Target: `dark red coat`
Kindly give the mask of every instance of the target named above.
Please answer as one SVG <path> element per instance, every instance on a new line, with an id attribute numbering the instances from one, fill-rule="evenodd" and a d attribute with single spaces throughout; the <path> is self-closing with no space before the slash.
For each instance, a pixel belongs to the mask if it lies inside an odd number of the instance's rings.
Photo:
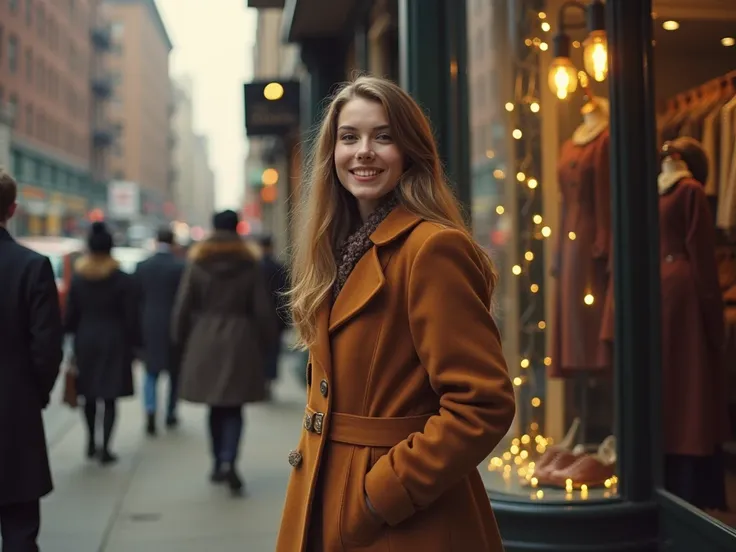
<path id="1" fill-rule="evenodd" d="M 662 343 L 664 450 L 668 454 L 710 455 L 728 434 L 728 419 L 724 364 L 722 358 L 724 335 L 723 304 L 719 286 L 715 253 L 715 232 L 709 207 L 703 186 L 693 178 L 683 178 L 659 198 L 662 311 Z"/>

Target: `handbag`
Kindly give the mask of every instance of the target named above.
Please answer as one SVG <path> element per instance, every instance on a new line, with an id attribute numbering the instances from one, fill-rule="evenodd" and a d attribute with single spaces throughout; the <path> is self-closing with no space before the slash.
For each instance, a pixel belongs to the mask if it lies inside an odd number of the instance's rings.
<path id="1" fill-rule="evenodd" d="M 77 383 L 77 379 L 78 375 L 76 367 L 70 365 L 65 372 L 63 395 L 63 404 L 67 405 L 71 408 L 75 408 L 78 406 Z"/>

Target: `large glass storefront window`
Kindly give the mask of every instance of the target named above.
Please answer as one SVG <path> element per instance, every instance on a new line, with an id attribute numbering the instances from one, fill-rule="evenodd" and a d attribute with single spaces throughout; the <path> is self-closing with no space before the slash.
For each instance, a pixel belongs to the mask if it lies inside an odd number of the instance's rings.
<path id="1" fill-rule="evenodd" d="M 508 1 L 468 3 L 469 74 L 471 94 L 473 185 L 473 221 L 476 237 L 492 251 L 502 278 L 497 293 L 496 315 L 504 336 L 504 344 L 518 398 L 518 415 L 513 431 L 482 467 L 488 489 L 509 498 L 566 502 L 606 500 L 617 496 L 616 441 L 613 428 L 612 345 L 606 334 L 606 301 L 611 283 L 608 142 L 608 111 L 604 86 L 589 78 L 572 90 L 586 64 L 583 55 L 588 37 L 605 51 L 605 38 L 586 30 L 584 5 L 558 12 L 564 2 Z M 562 39 L 569 50 L 569 58 L 557 67 L 550 65 Z M 606 77 L 588 61 L 594 77 Z M 567 38 L 553 39 L 563 29 Z M 556 83 L 565 91 L 550 89 Z"/>
<path id="2" fill-rule="evenodd" d="M 615 338 L 609 135 L 608 62 L 603 2 L 550 0 L 468 1 L 468 46 L 473 184 L 472 212 L 475 237 L 492 252 L 502 279 L 496 294 L 496 313 L 518 399 L 518 414 L 513 430 L 481 468 L 488 488 L 497 498 L 555 502 L 592 502 L 618 499 L 617 441 L 614 429 L 616 409 L 627 405 L 614 403 Z M 662 433 L 652 437 L 663 444 L 663 483 L 669 491 L 725 523 L 736 526 L 730 506 L 736 506 L 736 316 L 736 142 L 736 12 L 710 0 L 683 8 L 681 3 L 655 0 L 653 12 L 658 141 L 651 152 L 659 152 L 662 172 L 656 183 L 660 194 L 662 387 L 651 400 L 662 400 Z"/>
<path id="3" fill-rule="evenodd" d="M 662 333 L 663 483 L 666 490 L 736 529 L 736 524 L 736 436 L 736 292 L 736 76 L 736 14 L 720 2 L 704 1 L 685 11 L 673 8 L 670 1 L 654 2 L 654 81 L 657 110 L 657 145 L 661 167 L 656 185 L 659 193 L 660 269 L 662 300 Z"/>

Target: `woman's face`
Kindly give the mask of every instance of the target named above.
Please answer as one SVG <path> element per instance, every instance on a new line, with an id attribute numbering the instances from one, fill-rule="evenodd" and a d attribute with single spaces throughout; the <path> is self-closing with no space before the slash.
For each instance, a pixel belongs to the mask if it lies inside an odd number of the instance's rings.
<path id="1" fill-rule="evenodd" d="M 403 156 L 393 139 L 386 112 L 380 103 L 359 98 L 355 98 L 346 103 L 339 114 L 337 126 L 337 137 L 334 154 L 337 176 L 344 188 L 355 197 L 363 220 L 374 210 L 382 197 L 394 190 L 403 171 Z"/>

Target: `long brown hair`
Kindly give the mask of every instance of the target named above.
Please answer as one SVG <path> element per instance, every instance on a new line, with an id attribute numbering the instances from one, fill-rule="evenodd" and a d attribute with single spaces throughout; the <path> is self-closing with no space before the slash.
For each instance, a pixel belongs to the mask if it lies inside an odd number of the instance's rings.
<path id="1" fill-rule="evenodd" d="M 360 224 L 356 201 L 338 180 L 335 169 L 334 155 L 337 133 L 337 121 L 343 106 L 352 99 L 359 98 L 380 103 L 386 112 L 394 141 L 404 155 L 406 168 L 399 181 L 396 191 L 401 205 L 420 218 L 463 231 L 470 236 L 462 216 L 460 208 L 447 182 L 429 121 L 412 97 L 394 83 L 386 79 L 363 75 L 342 85 L 333 96 L 324 116 L 307 162 L 305 198 L 297 207 L 296 219 L 297 237 L 295 241 L 292 268 L 292 288 L 288 294 L 294 324 L 298 334 L 298 345 L 306 348 L 312 344 L 316 336 L 317 313 L 323 302 L 329 299 L 337 271 L 335 253 L 342 240 Z M 497 277 L 490 258 L 480 246 L 473 242 L 486 265 L 490 285 L 494 288 Z"/>

